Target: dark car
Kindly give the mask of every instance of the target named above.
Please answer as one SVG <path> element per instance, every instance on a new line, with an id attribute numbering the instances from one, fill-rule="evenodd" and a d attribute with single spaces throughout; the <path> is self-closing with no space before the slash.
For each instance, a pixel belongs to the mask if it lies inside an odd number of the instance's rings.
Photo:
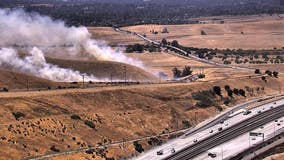
<path id="1" fill-rule="evenodd" d="M 223 130 L 221 126 L 219 129 L 218 127 L 218 131 L 222 131 Z"/>
<path id="2" fill-rule="evenodd" d="M 215 158 L 217 155 L 213 153 L 208 153 L 208 156 L 212 158 Z"/>
<path id="3" fill-rule="evenodd" d="M 163 155 L 163 150 L 161 150 L 157 152 L 157 155 Z"/>

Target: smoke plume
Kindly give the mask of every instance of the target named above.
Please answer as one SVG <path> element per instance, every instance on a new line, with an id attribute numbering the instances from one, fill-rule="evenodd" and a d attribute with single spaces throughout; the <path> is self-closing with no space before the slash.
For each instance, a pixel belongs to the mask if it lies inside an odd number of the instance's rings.
<path id="1" fill-rule="evenodd" d="M 101 60 L 115 61 L 129 64 L 143 68 L 142 62 L 126 57 L 122 51 L 115 51 L 104 43 L 91 38 L 91 36 L 86 27 L 67 27 L 63 21 L 53 20 L 49 17 L 40 15 L 36 13 L 28 13 L 22 10 L 8 10 L 0 9 L 0 47 L 5 47 L 0 50 L 0 66 L 8 66 L 23 72 L 26 72 L 46 79 L 61 81 L 75 81 L 81 79 L 81 74 L 79 72 L 68 69 L 63 69 L 51 64 L 47 64 L 44 57 L 45 57 L 47 48 L 59 48 L 64 47 L 68 48 L 68 52 L 54 52 L 56 53 L 60 53 L 60 57 L 68 56 L 77 57 L 81 56 L 92 57 Z M 21 58 L 16 51 L 15 46 L 21 47 L 32 48 L 30 51 L 28 56 Z M 89 79 L 97 79 L 93 76 L 90 76 Z"/>
<path id="2" fill-rule="evenodd" d="M 39 49 L 35 48 L 34 48 L 28 53 L 30 54 L 24 57 L 25 58 L 20 58 L 16 50 L 7 48 L 2 48 L 4 49 L 0 49 L 0 66 L 11 69 L 38 76 L 44 78 L 56 81 L 81 81 L 82 79 L 82 74 L 77 71 L 74 71 L 70 69 L 59 68 L 58 66 L 50 64 L 47 63 L 45 59 L 44 55 Z M 93 76 L 84 75 L 87 81 L 92 80 L 92 81 L 97 80 L 97 78 Z"/>

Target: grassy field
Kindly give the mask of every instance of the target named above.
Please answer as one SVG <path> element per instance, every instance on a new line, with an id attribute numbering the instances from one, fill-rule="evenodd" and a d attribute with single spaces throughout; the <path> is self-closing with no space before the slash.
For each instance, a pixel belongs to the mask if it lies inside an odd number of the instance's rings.
<path id="1" fill-rule="evenodd" d="M 27 89 L 27 87 L 32 88 L 43 88 L 47 89 L 49 87 L 55 87 L 59 84 L 55 82 L 33 76 L 28 75 L 21 73 L 15 72 L 13 71 L 0 69 L 0 88 L 6 88 L 10 90 L 13 89 Z M 28 82 L 28 87 L 27 85 Z"/>
<path id="2" fill-rule="evenodd" d="M 278 85 L 283 84 L 283 78 L 278 79 L 274 78 L 268 78 L 267 84 L 259 79 L 248 79 L 240 81 L 239 79 L 231 79 L 209 83 L 198 82 L 190 84 L 168 84 L 144 85 L 124 87 L 112 87 L 104 88 L 64 90 L 21 93 L 4 93 L 0 94 L 0 107 L 1 121 L 0 132 L 2 139 L 0 142 L 0 157 L 8 159 L 18 159 L 21 157 L 27 157 L 51 153 L 50 147 L 54 145 L 61 151 L 67 151 L 73 149 L 95 145 L 99 143 L 104 143 L 130 139 L 159 134 L 164 131 L 180 129 L 185 127 L 182 121 L 187 121 L 192 125 L 203 120 L 215 115 L 215 107 L 200 108 L 195 106 L 196 101 L 192 98 L 191 94 L 197 91 L 211 89 L 215 84 L 223 87 L 227 84 L 235 88 L 244 88 L 248 86 L 255 88 L 264 86 L 264 91 L 255 92 L 245 98 L 241 96 L 236 96 L 232 101 L 242 101 L 253 96 L 259 96 L 274 93 L 278 90 Z M 108 157 L 117 157 L 125 156 L 126 150 L 128 154 L 133 153 L 133 145 L 131 150 L 118 149 L 120 150 L 114 154 L 109 154 Z M 86 120 L 90 121 L 95 124 L 95 129 L 90 128 L 85 124 Z M 14 114 L 18 112 L 23 113 L 24 116 L 16 120 Z M 216 102 L 226 108 L 221 98 L 216 97 Z M 81 120 L 70 119 L 72 115 L 79 115 Z M 193 113 L 197 113 L 197 122 L 194 118 Z M 82 154 L 86 157 L 91 157 L 92 155 L 86 154 Z M 224 97 L 226 97 L 224 89 L 223 90 Z M 43 141 L 45 143 L 37 143 Z"/>
<path id="3" fill-rule="evenodd" d="M 143 43 L 144 41 L 139 38 L 134 36 L 130 34 L 125 34 L 116 32 L 113 28 L 109 27 L 88 27 L 89 32 L 92 34 L 92 38 L 99 40 L 105 41 L 111 45 L 117 45 L 130 44 L 139 43 Z"/>
<path id="4" fill-rule="evenodd" d="M 147 67 L 146 65 L 145 70 L 142 69 L 137 67 L 122 63 L 109 61 L 99 61 L 95 60 L 91 61 L 77 60 L 68 60 L 58 59 L 48 58 L 46 62 L 57 65 L 63 68 L 71 68 L 74 70 L 81 71 L 79 72 L 84 73 L 91 74 L 98 78 L 102 79 L 107 78 L 105 79 L 109 79 L 118 80 L 124 80 L 125 72 L 126 71 L 126 76 L 127 80 L 138 81 L 155 81 L 158 79 L 154 75 L 147 71 Z M 125 65 L 126 69 L 125 71 L 124 68 Z"/>
<path id="5" fill-rule="evenodd" d="M 241 22 L 218 24 L 207 24 L 173 25 L 166 26 L 156 25 L 147 25 L 137 26 L 125 27 L 125 29 L 135 32 L 146 34 L 150 38 L 160 41 L 164 38 L 170 41 L 174 40 L 178 40 L 182 45 L 186 46 L 190 46 L 202 48 L 215 48 L 224 49 L 228 48 L 233 49 L 268 49 L 279 48 L 284 47 L 283 38 L 284 40 L 284 20 L 282 19 L 280 20 L 271 20 L 251 22 Z M 167 27 L 170 33 L 160 33 L 164 27 Z M 150 33 L 150 30 L 154 30 L 159 32 L 157 35 Z M 202 30 L 208 35 L 201 35 Z"/>

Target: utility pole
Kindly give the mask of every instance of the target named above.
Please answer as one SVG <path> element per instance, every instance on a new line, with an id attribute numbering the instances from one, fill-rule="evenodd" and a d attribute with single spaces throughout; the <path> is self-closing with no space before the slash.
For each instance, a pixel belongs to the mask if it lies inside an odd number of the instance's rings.
<path id="1" fill-rule="evenodd" d="M 83 79 L 83 89 L 84 87 L 84 79 L 85 75 L 82 75 Z"/>
<path id="2" fill-rule="evenodd" d="M 223 160 L 223 146 L 221 145 L 222 158 L 222 160 Z"/>
<path id="3" fill-rule="evenodd" d="M 197 125 L 197 121 L 196 110 L 194 113 L 195 123 L 195 125 Z"/>
<path id="4" fill-rule="evenodd" d="M 126 76 L 126 66 L 124 64 L 124 74 L 125 84 L 125 86 L 127 81 Z"/>
<path id="5" fill-rule="evenodd" d="M 29 91 L 29 82 L 28 78 L 26 83 L 27 91 Z"/>

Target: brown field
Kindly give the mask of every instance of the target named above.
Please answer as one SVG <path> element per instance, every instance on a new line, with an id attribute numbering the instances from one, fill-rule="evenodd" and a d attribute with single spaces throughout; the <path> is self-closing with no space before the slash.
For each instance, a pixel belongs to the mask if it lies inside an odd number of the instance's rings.
<path id="1" fill-rule="evenodd" d="M 16 72 L 7 70 L 4 70 L 0 69 L 0 88 L 4 88 L 4 87 L 10 90 L 13 89 L 26 89 L 27 87 L 27 82 L 29 86 L 29 88 L 41 88 L 54 87 L 58 85 L 57 83 L 44 79 Z"/>
<path id="2" fill-rule="evenodd" d="M 195 102 L 191 97 L 191 93 L 196 91 L 209 89 L 214 85 L 218 85 L 223 86 L 228 84 L 232 87 L 242 88 L 256 84 L 252 87 L 262 86 L 266 87 L 264 91 L 257 92 L 252 96 L 259 96 L 274 93 L 278 90 L 277 85 L 282 84 L 284 79 L 268 78 L 267 84 L 258 79 L 247 79 L 240 82 L 239 79 L 224 80 L 219 82 L 205 83 L 199 82 L 193 83 L 145 85 L 124 87 L 115 87 L 87 89 L 81 90 L 82 89 L 20 93 L 4 93 L 0 94 L 0 116 L 0 123 L 1 121 L 0 132 L 1 137 L 0 144 L 0 159 L 16 159 L 51 153 L 50 147 L 54 145 L 61 151 L 66 151 L 83 147 L 93 146 L 99 143 L 106 143 L 123 140 L 123 138 L 127 140 L 140 137 L 159 134 L 166 130 L 166 127 L 170 131 L 183 128 L 182 120 L 187 120 L 192 124 L 203 120 L 215 115 L 214 107 L 210 107 L 202 109 L 195 106 Z M 120 157 L 125 155 L 123 148 L 121 152 L 110 152 L 107 157 Z M 97 129 L 92 129 L 84 124 L 84 120 L 91 120 L 95 125 Z M 20 112 L 25 115 L 22 119 L 16 120 L 12 113 Z M 74 114 L 79 115 L 82 120 L 73 120 L 69 117 Z M 242 97 L 236 95 L 235 100 L 241 101 L 246 100 Z M 197 112 L 198 118 L 196 122 L 194 119 L 193 112 Z M 81 156 L 90 158 L 93 155 L 81 154 Z M 131 149 L 126 149 L 127 153 L 133 151 L 133 145 Z M 217 99 L 217 102 L 222 103 L 221 99 Z"/>
<path id="3" fill-rule="evenodd" d="M 100 61 L 92 60 L 94 61 L 74 60 L 70 60 L 56 59 L 48 58 L 46 62 L 51 63 L 57 65 L 63 68 L 71 68 L 75 70 L 79 71 L 82 73 L 93 74 L 95 77 L 103 79 L 105 78 L 109 79 L 112 77 L 113 80 L 119 79 L 120 80 L 124 80 L 125 73 L 124 66 L 126 67 L 126 76 L 127 80 L 140 81 L 154 81 L 158 79 L 155 76 L 140 68 L 126 64 L 117 62 L 107 61 Z"/>
<path id="4" fill-rule="evenodd" d="M 131 34 L 117 33 L 119 32 L 114 31 L 114 29 L 110 27 L 88 27 L 89 32 L 91 33 L 93 38 L 95 39 L 104 41 L 110 44 L 111 45 L 119 45 L 130 44 L 139 43 L 143 43 L 144 41 L 139 38 L 134 36 Z"/>
<path id="5" fill-rule="evenodd" d="M 165 53 L 161 52 L 163 53 L 150 53 L 134 54 L 136 53 L 130 54 L 126 54 L 130 57 L 142 61 L 149 70 L 154 73 L 162 72 L 168 75 L 169 80 L 170 79 L 174 78 L 171 70 L 175 67 L 177 67 L 182 70 L 186 65 L 191 67 L 193 71 L 193 74 L 201 73 L 201 72 L 206 74 L 206 78 L 201 80 L 202 81 L 214 81 L 226 79 L 230 78 L 247 77 L 252 76 L 255 74 L 245 71 L 240 71 L 227 68 L 222 68 L 218 67 L 208 64 L 196 61 L 192 59 L 188 58 L 179 57 L 171 54 Z"/>
<path id="6" fill-rule="evenodd" d="M 145 34 L 150 38 L 155 40 L 160 41 L 164 38 L 170 41 L 174 40 L 178 40 L 179 43 L 185 46 L 189 46 L 203 48 L 215 48 L 224 49 L 228 48 L 233 49 L 267 49 L 280 48 L 284 47 L 284 18 L 272 19 L 265 19 L 258 19 L 254 21 L 240 21 L 242 22 L 234 21 L 230 21 L 223 24 L 203 24 L 169 25 L 147 25 L 133 26 L 125 27 L 124 29 L 134 32 Z M 160 33 L 164 27 L 167 27 L 170 33 L 166 34 Z M 150 30 L 154 30 L 159 32 L 157 35 L 150 33 Z M 204 30 L 208 35 L 201 35 L 201 30 Z M 241 34 L 242 31 L 245 34 Z"/>

